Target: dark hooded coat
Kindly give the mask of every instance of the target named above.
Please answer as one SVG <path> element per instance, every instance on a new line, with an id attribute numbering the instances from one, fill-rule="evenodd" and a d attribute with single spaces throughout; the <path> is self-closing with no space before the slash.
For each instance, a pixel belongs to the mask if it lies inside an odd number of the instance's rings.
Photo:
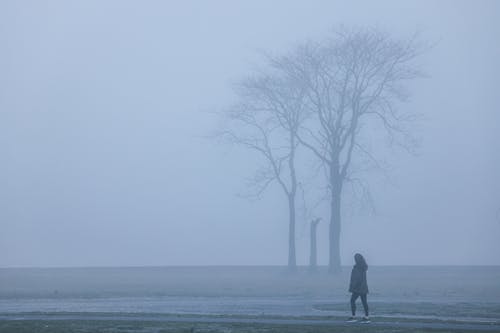
<path id="1" fill-rule="evenodd" d="M 367 276 L 366 275 L 368 267 L 366 263 L 363 258 L 362 260 L 356 260 L 356 264 L 353 268 L 351 274 L 349 289 L 349 292 L 353 293 L 362 294 L 368 294 Z"/>

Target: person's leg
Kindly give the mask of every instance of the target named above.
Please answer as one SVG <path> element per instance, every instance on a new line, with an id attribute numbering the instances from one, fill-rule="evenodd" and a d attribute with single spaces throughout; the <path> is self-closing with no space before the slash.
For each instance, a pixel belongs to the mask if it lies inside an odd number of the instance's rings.
<path id="1" fill-rule="evenodd" d="M 369 310 L 367 300 L 367 294 L 360 294 L 365 314 L 366 317 L 370 316 L 369 315 Z"/>
<path id="2" fill-rule="evenodd" d="M 350 301 L 352 316 L 355 317 L 356 310 L 356 306 L 355 303 L 357 299 L 359 296 L 360 295 L 356 293 L 352 293 L 351 299 Z"/>

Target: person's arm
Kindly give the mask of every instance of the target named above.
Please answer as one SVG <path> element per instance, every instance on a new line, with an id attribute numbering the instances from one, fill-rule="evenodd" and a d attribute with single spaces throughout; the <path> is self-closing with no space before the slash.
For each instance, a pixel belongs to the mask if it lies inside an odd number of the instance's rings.
<path id="1" fill-rule="evenodd" d="M 352 292 L 358 290 L 362 282 L 362 276 L 360 276 L 360 272 L 358 269 L 354 268 L 353 269 L 351 275 L 351 281 L 349 291 Z"/>
<path id="2" fill-rule="evenodd" d="M 355 272 L 354 268 L 351 272 L 349 288 L 349 292 L 353 292 L 353 290 L 355 287 Z"/>

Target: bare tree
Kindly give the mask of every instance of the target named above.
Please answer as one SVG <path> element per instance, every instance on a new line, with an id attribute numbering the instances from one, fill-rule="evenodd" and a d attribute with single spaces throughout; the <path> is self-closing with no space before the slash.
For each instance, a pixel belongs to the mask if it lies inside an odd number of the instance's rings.
<path id="1" fill-rule="evenodd" d="M 378 159 L 362 144 L 361 135 L 370 137 L 374 122 L 379 122 L 391 140 L 402 144 L 408 148 L 412 142 L 407 127 L 416 117 L 399 107 L 398 103 L 405 101 L 408 95 L 404 83 L 421 75 L 412 61 L 420 54 L 422 49 L 415 37 L 408 40 L 399 40 L 376 29 L 341 29 L 336 31 L 333 37 L 323 43 L 309 42 L 299 47 L 288 55 L 275 60 L 275 65 L 306 86 L 306 98 L 309 117 L 307 122 L 301 123 L 296 139 L 311 151 L 321 162 L 324 167 L 329 191 L 330 220 L 329 227 L 329 270 L 336 273 L 341 269 L 340 252 L 341 214 L 342 195 L 344 184 L 355 178 L 351 172 L 352 161 L 356 156 L 365 155 L 376 164 Z"/>
<path id="2" fill-rule="evenodd" d="M 296 157 L 298 142 L 297 135 L 303 116 L 303 111 L 305 96 L 305 90 L 301 83 L 278 68 L 271 63 L 265 72 L 242 80 L 236 87 L 238 101 L 225 113 L 225 117 L 229 122 L 228 127 L 219 134 L 231 142 L 253 150 L 263 157 L 263 165 L 249 181 L 253 196 L 260 196 L 273 182 L 278 184 L 286 198 L 288 206 L 288 268 L 292 271 L 296 269 L 296 251 L 295 240 L 297 184 Z"/>

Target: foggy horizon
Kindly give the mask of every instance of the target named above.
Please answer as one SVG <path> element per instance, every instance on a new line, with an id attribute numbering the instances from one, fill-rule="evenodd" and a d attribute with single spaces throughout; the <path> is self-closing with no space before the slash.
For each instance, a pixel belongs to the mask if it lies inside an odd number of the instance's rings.
<path id="1" fill-rule="evenodd" d="M 416 61 L 427 76 L 409 83 L 410 101 L 397 106 L 423 115 L 413 132 L 421 140 L 416 155 L 374 144 L 388 166 L 386 174 L 367 172 L 375 212 L 348 200 L 342 207 L 341 266 L 352 266 L 354 253 L 362 252 L 370 266 L 500 265 L 500 93 L 499 2 L 491 1 L 352 1 L 257 1 L 236 3 L 228 0 L 176 2 L 144 1 L 74 2 L 5 1 L 0 4 L 0 72 L 0 154 L 0 268 L 15 267 L 256 266 L 286 266 L 287 254 L 287 211 L 285 200 L 274 183 L 259 201 L 244 199 L 246 179 L 251 177 L 261 162 L 259 155 L 239 147 L 222 144 L 208 137 L 222 124 L 213 111 L 223 110 L 235 102 L 234 84 L 264 64 L 263 53 L 282 55 L 307 40 L 322 40 L 338 26 L 378 27 L 397 37 L 407 38 L 417 32 L 422 40 L 432 46 Z M 328 210 L 323 205 L 306 215 L 298 197 L 297 227 L 297 265 L 306 267 L 309 257 L 309 224 L 311 216 L 323 218 L 318 227 L 318 265 L 325 266 L 328 261 Z M 309 168 L 313 158 L 300 162 L 300 168 Z"/>

